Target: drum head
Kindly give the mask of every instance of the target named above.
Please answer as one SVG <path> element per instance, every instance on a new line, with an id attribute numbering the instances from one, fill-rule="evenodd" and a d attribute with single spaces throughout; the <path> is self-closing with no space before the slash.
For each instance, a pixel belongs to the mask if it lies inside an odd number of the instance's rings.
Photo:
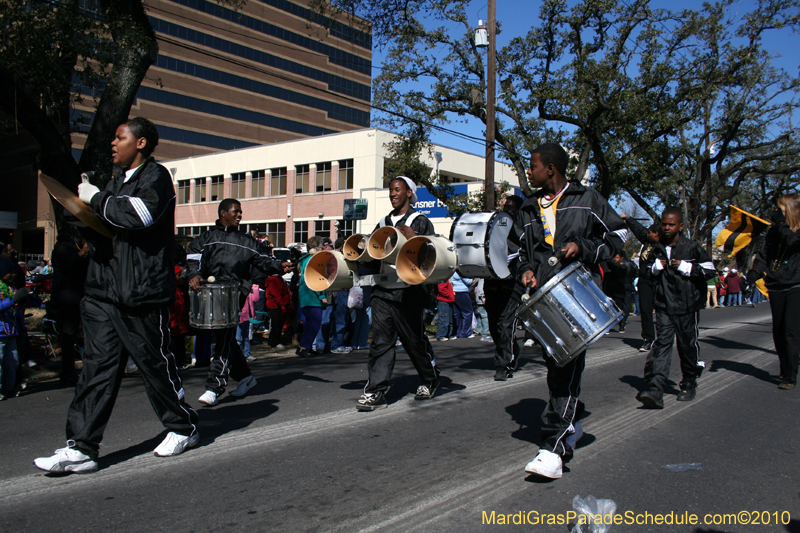
<path id="1" fill-rule="evenodd" d="M 369 238 L 367 248 L 369 256 L 373 259 L 394 263 L 400 250 L 407 240 L 397 229 L 391 226 L 385 226 L 375 231 Z"/>
<path id="2" fill-rule="evenodd" d="M 354 234 L 347 238 L 343 244 L 342 252 L 346 260 L 351 261 L 368 261 L 372 260 L 367 251 L 368 236 L 358 234 Z"/>
<path id="3" fill-rule="evenodd" d="M 304 277 L 306 285 L 313 291 L 337 290 L 352 287 L 352 280 L 349 267 L 342 254 L 336 251 L 322 251 L 316 253 L 311 257 L 306 265 L 304 272 Z"/>
<path id="4" fill-rule="evenodd" d="M 437 282 L 450 277 L 455 269 L 456 263 L 456 256 L 453 244 L 442 236 L 417 236 L 407 241 L 402 248 L 397 259 L 397 273 L 401 280 L 411 285 Z"/>

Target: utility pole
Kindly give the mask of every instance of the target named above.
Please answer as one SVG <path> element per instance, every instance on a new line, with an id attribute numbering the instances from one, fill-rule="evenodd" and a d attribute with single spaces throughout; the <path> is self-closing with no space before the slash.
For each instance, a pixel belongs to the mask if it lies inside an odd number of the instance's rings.
<path id="1" fill-rule="evenodd" d="M 488 0 L 488 38 L 489 44 L 487 58 L 487 91 L 486 114 L 486 146 L 485 169 L 485 189 L 486 211 L 494 211 L 496 205 L 494 179 L 495 157 L 495 111 L 496 87 L 496 0 Z"/>

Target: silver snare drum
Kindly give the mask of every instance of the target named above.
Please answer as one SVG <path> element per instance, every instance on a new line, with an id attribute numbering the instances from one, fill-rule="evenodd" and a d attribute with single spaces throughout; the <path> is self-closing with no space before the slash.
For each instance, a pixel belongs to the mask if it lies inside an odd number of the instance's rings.
<path id="1" fill-rule="evenodd" d="M 456 218 L 451 227 L 450 239 L 456 246 L 457 264 L 459 275 L 468 278 L 506 278 L 511 274 L 508 265 L 508 251 L 507 238 L 513 226 L 513 218 L 507 213 L 500 211 L 495 212 L 463 213 Z"/>
<path id="2" fill-rule="evenodd" d="M 622 314 L 611 298 L 607 297 L 594 282 L 588 270 L 579 263 L 573 263 L 550 280 L 518 308 L 516 315 L 526 330 L 533 334 L 559 366 L 563 366 L 569 362 L 588 346 L 602 336 L 622 319 Z"/>
<path id="3" fill-rule="evenodd" d="M 190 325 L 199 329 L 224 329 L 238 326 L 241 310 L 239 294 L 239 284 L 235 282 L 221 282 L 219 283 L 206 283 L 200 286 L 200 290 L 196 291 L 190 288 L 189 293 L 190 306 L 189 319 Z"/>

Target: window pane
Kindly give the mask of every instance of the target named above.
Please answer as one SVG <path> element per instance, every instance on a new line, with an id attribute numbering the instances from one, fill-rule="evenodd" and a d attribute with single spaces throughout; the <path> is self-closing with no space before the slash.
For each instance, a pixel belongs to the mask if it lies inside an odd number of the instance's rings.
<path id="1" fill-rule="evenodd" d="M 265 196 L 265 187 L 266 185 L 265 170 L 255 170 L 251 172 L 251 197 L 257 198 Z"/>
<path id="2" fill-rule="evenodd" d="M 239 173 L 233 173 L 231 180 L 231 197 L 234 198 L 241 199 L 245 197 L 245 193 L 246 177 L 244 172 Z"/>
<path id="3" fill-rule="evenodd" d="M 296 194 L 311 192 L 309 180 L 310 178 L 309 171 L 309 165 L 300 165 L 296 166 L 295 191 Z"/>
<path id="4" fill-rule="evenodd" d="M 282 167 L 271 169 L 271 175 L 270 196 L 279 196 L 286 195 L 287 179 L 287 167 Z"/>
<path id="5" fill-rule="evenodd" d="M 318 220 L 314 222 L 314 229 L 315 227 L 314 235 L 318 235 L 324 237 L 329 237 L 330 233 L 331 221 L 327 220 Z"/>
<path id="6" fill-rule="evenodd" d="M 331 162 L 325 162 L 321 163 L 317 163 L 316 182 L 316 192 L 330 191 L 332 186 L 331 183 Z"/>
<path id="7" fill-rule="evenodd" d="M 300 222 L 294 222 L 294 238 L 293 242 L 304 243 L 308 242 L 308 221 L 304 221 Z"/>
<path id="8" fill-rule="evenodd" d="M 354 172 L 353 169 L 353 159 L 339 160 L 339 181 L 338 186 L 339 190 L 353 189 Z"/>
<path id="9" fill-rule="evenodd" d="M 188 204 L 190 200 L 190 194 L 191 180 L 182 180 L 178 182 L 178 189 L 177 200 L 178 204 Z"/>
<path id="10" fill-rule="evenodd" d="M 195 180 L 195 202 L 206 202 L 206 178 L 199 178 Z"/>
<path id="11" fill-rule="evenodd" d="M 286 239 L 285 235 L 286 231 L 286 226 L 285 222 L 279 222 L 277 223 L 269 223 L 267 229 L 269 236 L 270 240 L 274 246 L 279 247 L 286 247 Z"/>
<path id="12" fill-rule="evenodd" d="M 211 201 L 221 201 L 223 194 L 223 182 L 224 184 L 223 176 L 211 176 Z"/>

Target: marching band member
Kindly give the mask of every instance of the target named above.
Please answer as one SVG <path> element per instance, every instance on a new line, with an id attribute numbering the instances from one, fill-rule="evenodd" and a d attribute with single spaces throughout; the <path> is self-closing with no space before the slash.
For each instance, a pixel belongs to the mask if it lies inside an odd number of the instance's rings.
<path id="1" fill-rule="evenodd" d="M 621 250 L 627 234 L 625 224 L 608 203 L 598 192 L 575 182 L 567 182 L 565 176 L 569 156 L 559 144 L 547 143 L 532 151 L 530 168 L 527 173 L 530 185 L 540 190 L 524 202 L 516 220 L 522 233 L 518 271 L 520 286 L 534 289 L 547 283 L 563 267 L 578 260 L 596 275 L 599 262 L 610 259 L 617 250 Z M 527 472 L 554 479 L 562 477 L 562 465 L 573 457 L 573 448 L 566 440 L 580 429 L 576 428 L 582 371 L 585 365 L 585 350 L 563 366 L 558 366 L 554 359 L 544 353 L 550 399 L 542 415 L 541 436 L 542 445 L 536 457 L 525 467 Z M 547 261 L 552 257 L 560 257 L 560 261 L 551 266 Z"/>
<path id="2" fill-rule="evenodd" d="M 424 307 L 427 297 L 422 286 L 393 289 L 375 286 L 372 293 L 372 318 L 374 326 L 368 366 L 369 377 L 362 396 L 357 402 L 357 410 L 370 411 L 387 407 L 386 394 L 396 358 L 395 346 L 398 337 L 423 381 L 416 391 L 415 400 L 432 399 L 439 384 L 439 369 L 436 365 L 433 350 L 424 330 Z M 418 235 L 435 235 L 433 224 L 424 216 L 410 205 L 417 202 L 416 186 L 409 178 L 401 176 L 391 180 L 389 191 L 392 210 L 375 229 L 385 226 L 393 226 L 408 239 Z"/>
<path id="3" fill-rule="evenodd" d="M 134 359 L 145 382 L 145 390 L 154 409 L 169 432 L 164 440 L 154 451 L 156 457 L 177 455 L 198 443 L 197 414 L 184 400 L 184 392 L 173 355 L 170 350 L 169 307 L 175 292 L 174 261 L 174 221 L 175 193 L 169 172 L 150 157 L 158 142 L 158 132 L 151 122 L 141 117 L 118 126 L 112 145 L 113 164 L 122 170 L 111 179 L 103 192 L 87 182 L 79 186 L 79 195 L 116 233 L 113 238 L 90 242 L 90 260 L 81 307 L 81 316 L 85 339 L 82 370 L 68 414 L 66 431 L 67 447 L 57 450 L 53 456 L 37 458 L 33 465 L 48 472 L 85 473 L 96 471 L 100 443 L 115 402 L 129 355 Z"/>
<path id="4" fill-rule="evenodd" d="M 255 266 L 267 273 L 289 271 L 292 262 L 280 262 L 271 256 L 265 246 L 250 235 L 238 230 L 243 215 L 239 200 L 228 198 L 219 203 L 218 218 L 214 227 L 192 240 L 187 251 L 187 269 L 190 287 L 195 290 L 199 290 L 204 279 L 213 276 L 216 282 L 235 281 L 239 283 L 239 310 L 243 307 L 245 299 L 251 292 L 251 267 Z M 214 357 L 209 368 L 205 391 L 198 401 L 209 406 L 217 405 L 219 395 L 224 393 L 229 374 L 238 382 L 237 388 L 229 394 L 235 397 L 243 397 L 258 383 L 252 375 L 243 353 L 236 340 L 237 325 L 229 328 L 213 330 L 215 342 Z"/>
<path id="5" fill-rule="evenodd" d="M 510 231 L 507 239 L 509 256 L 508 263 L 511 274 L 507 279 L 485 279 L 484 288 L 486 300 L 485 308 L 487 313 L 490 333 L 495 345 L 495 351 L 494 362 L 495 370 L 494 381 L 504 381 L 512 377 L 514 371 L 517 367 L 520 348 L 515 338 L 516 326 L 515 314 L 520 302 L 521 290 L 515 291 L 520 238 L 516 224 Z M 508 195 L 502 210 L 515 218 L 525 199 L 515 195 Z"/>
<path id="6" fill-rule="evenodd" d="M 677 340 L 677 345 L 683 378 L 680 384 L 681 391 L 677 397 L 677 401 L 691 401 L 695 398 L 697 382 L 705 365 L 699 358 L 698 328 L 699 312 L 705 301 L 707 281 L 716 275 L 715 267 L 705 250 L 699 243 L 689 240 L 681 234 L 684 228 L 683 214 L 679 207 L 667 207 L 661 217 L 661 242 L 664 246 L 663 255 L 659 252 L 651 268 L 655 283 L 656 337 L 645 363 L 644 378 L 648 385 L 648 389 L 640 393 L 638 398 L 646 408 L 663 408 L 663 392 L 669 377 L 673 341 Z"/>
<path id="7" fill-rule="evenodd" d="M 780 363 L 780 389 L 791 390 L 796 387 L 798 368 L 800 361 L 800 322 L 794 312 L 800 312 L 800 194 L 789 194 L 778 199 L 778 208 L 772 213 L 770 218 L 772 225 L 767 232 L 762 250 L 757 255 L 747 280 L 752 283 L 763 277 L 768 290 L 773 321 L 773 338 Z"/>

